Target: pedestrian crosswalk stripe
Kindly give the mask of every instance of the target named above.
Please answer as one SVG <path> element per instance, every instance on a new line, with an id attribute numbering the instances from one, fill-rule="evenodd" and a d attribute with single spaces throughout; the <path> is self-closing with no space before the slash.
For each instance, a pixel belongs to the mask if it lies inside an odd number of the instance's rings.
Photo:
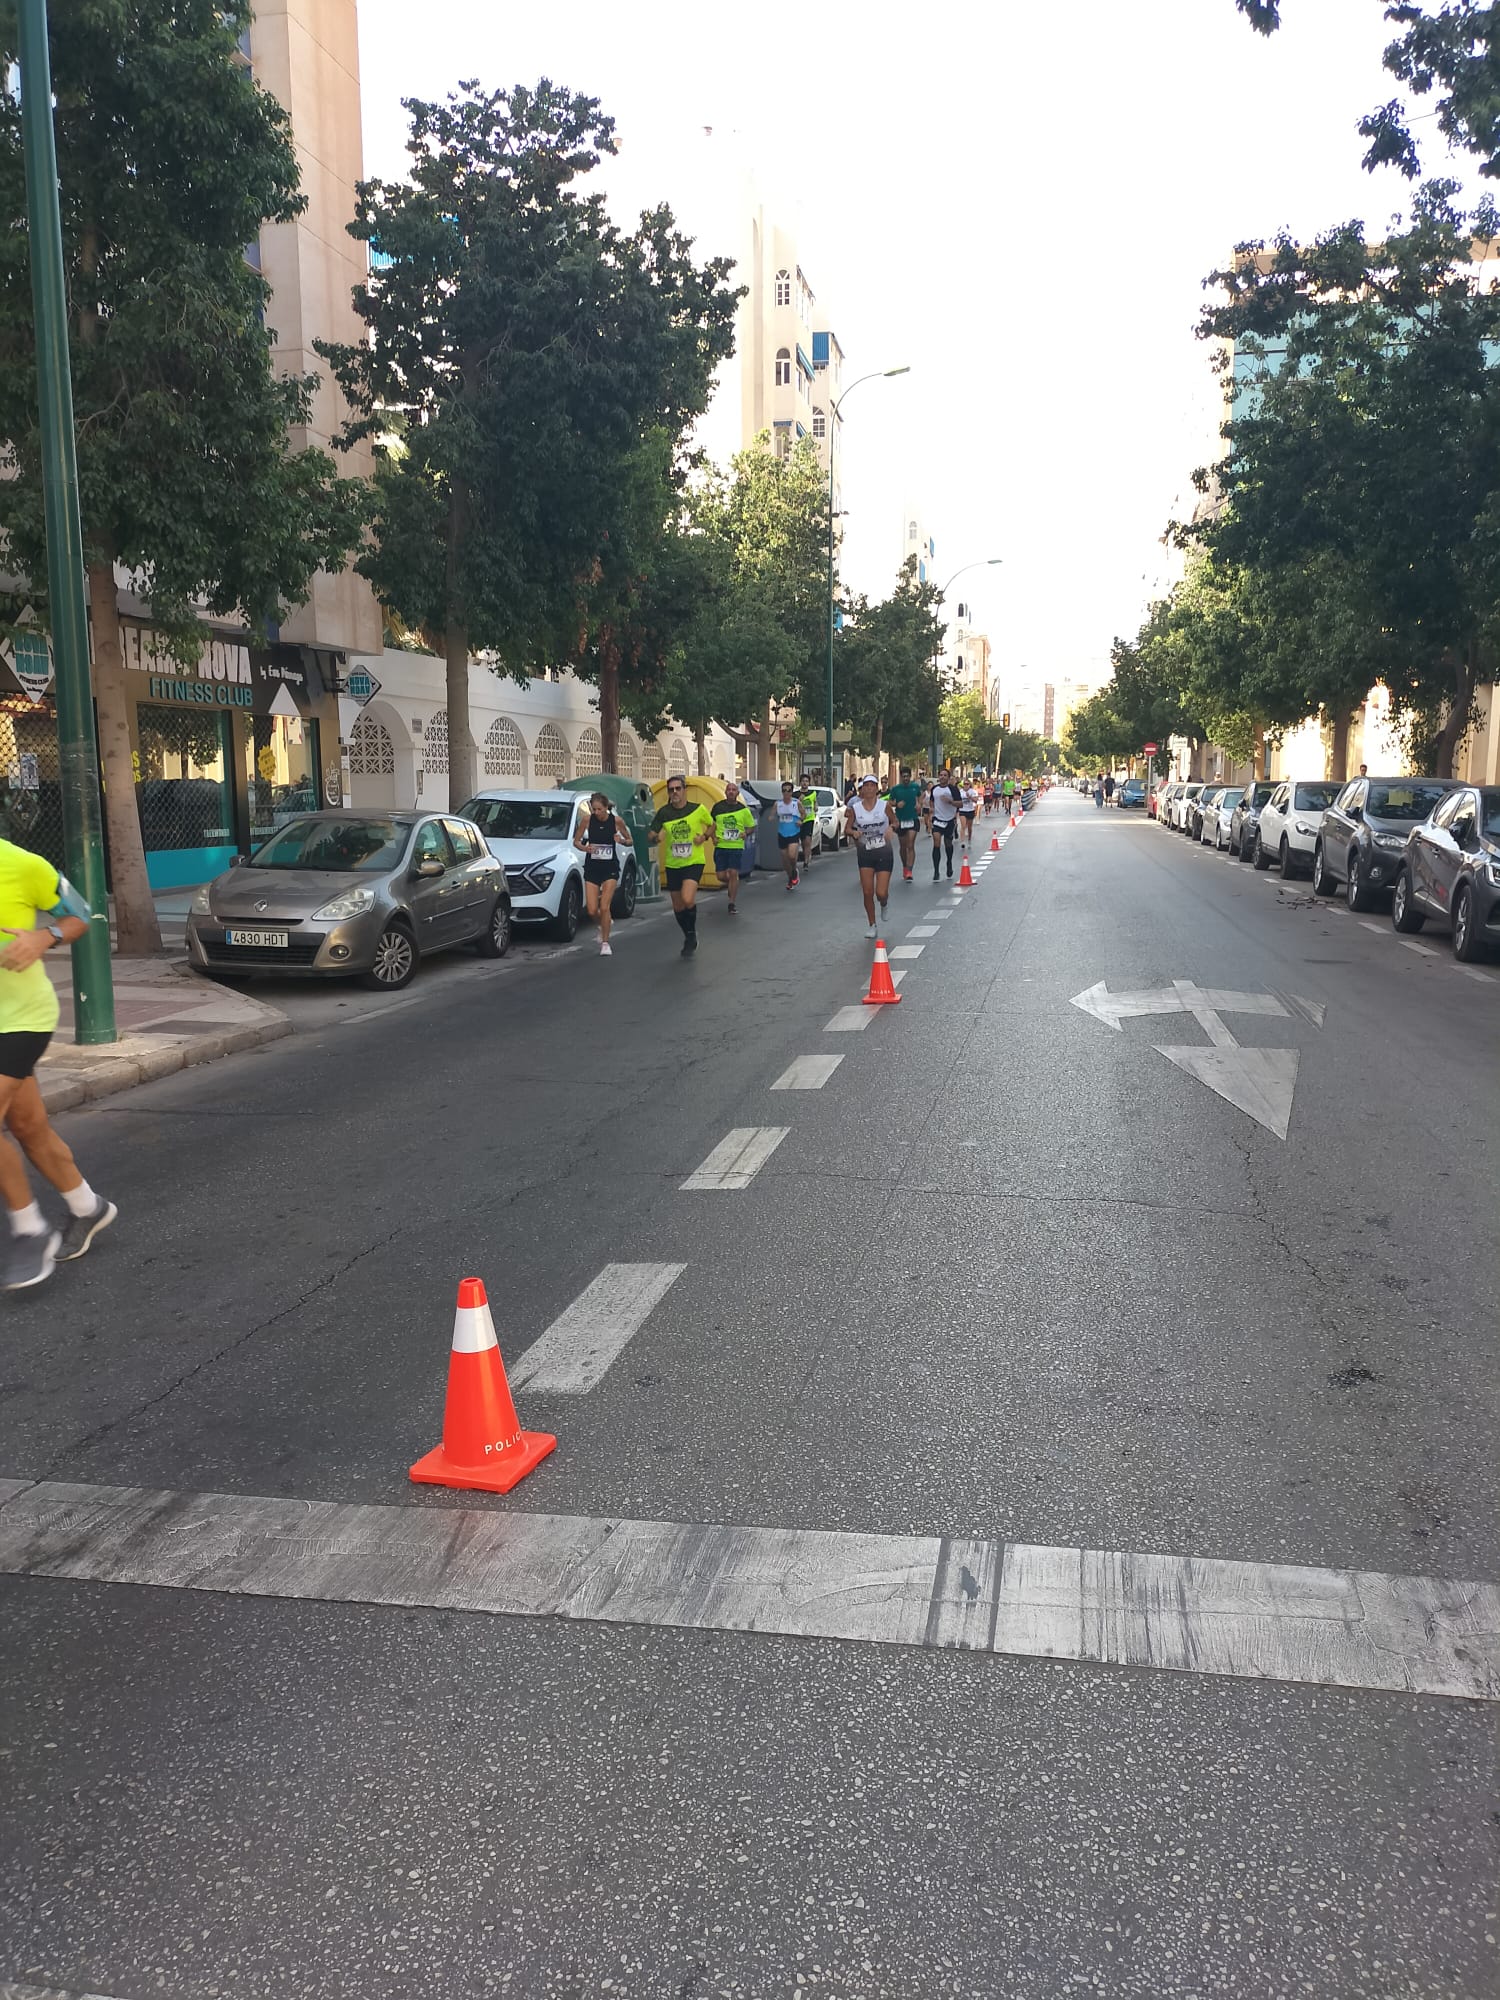
<path id="1" fill-rule="evenodd" d="M 681 1185 L 681 1191 L 743 1190 L 788 1134 L 790 1127 L 768 1127 L 733 1128 L 695 1171 Z"/>
<path id="2" fill-rule="evenodd" d="M 360 1603 L 966 1650 L 1083 1663 L 1500 1702 L 1500 1589 L 1492 1585 L 1369 1572 L 1004 1542 L 973 1536 L 893 1535 L 475 1510 L 449 1506 L 376 1506 L 37 1482 L 0 1505 L 0 1573 L 293 1600 Z"/>
<path id="3" fill-rule="evenodd" d="M 868 1027 L 880 1010 L 876 1008 L 868 1008 L 861 1004 L 842 1007 L 825 1024 L 823 1032 L 859 1032 Z"/>
<path id="4" fill-rule="evenodd" d="M 841 1054 L 828 1055 L 810 1055 L 796 1058 L 770 1087 L 774 1090 L 810 1090 L 821 1089 L 844 1059 Z"/>
<path id="5" fill-rule="evenodd" d="M 679 1263 L 647 1264 L 608 1264 L 577 1299 L 538 1338 L 508 1370 L 512 1387 L 526 1387 L 539 1394 L 584 1395 L 596 1386 L 686 1266 Z"/>

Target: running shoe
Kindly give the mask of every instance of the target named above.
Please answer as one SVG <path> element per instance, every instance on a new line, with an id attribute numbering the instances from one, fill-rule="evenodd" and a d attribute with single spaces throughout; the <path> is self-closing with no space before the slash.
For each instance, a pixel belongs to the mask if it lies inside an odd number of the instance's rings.
<path id="1" fill-rule="evenodd" d="M 904 869 L 904 879 L 909 881 L 913 879 L 913 871 L 910 869 Z"/>
<path id="2" fill-rule="evenodd" d="M 599 949 L 599 955 L 612 955 L 612 946 L 607 942 L 601 942 Z"/>
<path id="3" fill-rule="evenodd" d="M 879 907 L 882 920 L 886 919 L 888 915 L 888 900 L 881 899 Z"/>
<path id="4" fill-rule="evenodd" d="M 96 1236 L 111 1225 L 119 1212 L 114 1204 L 102 1198 L 97 1198 L 94 1210 L 86 1216 L 70 1216 L 62 1232 L 61 1246 L 57 1252 L 57 1261 L 71 1261 L 82 1257 L 87 1252 Z"/>
<path id="5" fill-rule="evenodd" d="M 727 914 L 732 917 L 737 911 L 737 905 L 733 902 L 727 903 Z"/>
<path id="6" fill-rule="evenodd" d="M 57 1231 L 52 1231 L 11 1237 L 7 1254 L 3 1290 L 14 1291 L 28 1288 L 41 1284 L 52 1275 L 61 1239 Z"/>
<path id="7" fill-rule="evenodd" d="M 874 940 L 877 936 L 877 927 L 874 923 L 870 923 L 865 932 L 866 939 Z"/>
<path id="8" fill-rule="evenodd" d="M 697 949 L 697 943 L 696 936 L 690 935 L 685 939 L 680 956 L 687 957 L 694 955 Z"/>

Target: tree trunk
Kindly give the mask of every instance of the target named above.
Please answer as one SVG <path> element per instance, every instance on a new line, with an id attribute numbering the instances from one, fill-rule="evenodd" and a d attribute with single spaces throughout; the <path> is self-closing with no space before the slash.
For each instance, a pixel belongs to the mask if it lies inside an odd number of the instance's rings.
<path id="1" fill-rule="evenodd" d="M 874 734 L 872 768 L 879 772 L 883 749 L 884 727 L 884 718 L 882 713 L 876 719 Z M 832 762 L 830 757 L 829 783 L 832 784 Z"/>
<path id="2" fill-rule="evenodd" d="M 603 771 L 612 774 L 617 773 L 620 725 L 619 694 L 619 650 L 612 633 L 606 629 L 601 638 L 599 648 L 599 708 Z"/>
<path id="3" fill-rule="evenodd" d="M 474 748 L 471 735 L 469 709 L 469 645 L 467 628 L 455 622 L 445 628 L 444 641 L 448 744 L 448 808 L 455 809 L 469 800 L 474 791 Z"/>
<path id="4" fill-rule="evenodd" d="M 1453 663 L 1454 695 L 1448 714 L 1433 744 L 1433 777 L 1451 778 L 1458 747 L 1467 731 L 1477 677 L 1477 643 L 1471 640 Z"/>
<path id="5" fill-rule="evenodd" d="M 1347 777 L 1348 749 L 1353 712 L 1349 707 L 1334 712 L 1331 718 L 1331 738 L 1328 776 L 1330 780 L 1342 783 Z"/>
<path id="6" fill-rule="evenodd" d="M 696 750 L 697 775 L 701 778 L 709 776 L 706 742 L 706 729 L 700 724 L 694 731 Z"/>
<path id="7" fill-rule="evenodd" d="M 769 702 L 764 705 L 759 719 L 760 730 L 757 742 L 757 777 L 773 781 L 777 778 L 779 767 L 778 749 L 773 739 L 773 705 Z"/>
<path id="8" fill-rule="evenodd" d="M 1257 729 L 1252 770 L 1253 777 L 1259 780 L 1267 779 L 1269 775 L 1269 767 L 1270 753 L 1264 728 Z"/>
<path id="9" fill-rule="evenodd" d="M 100 561 L 88 565 L 87 580 L 103 795 L 116 929 L 116 951 L 119 956 L 149 956 L 162 950 L 161 931 L 149 883 L 137 798 L 113 561 Z"/>

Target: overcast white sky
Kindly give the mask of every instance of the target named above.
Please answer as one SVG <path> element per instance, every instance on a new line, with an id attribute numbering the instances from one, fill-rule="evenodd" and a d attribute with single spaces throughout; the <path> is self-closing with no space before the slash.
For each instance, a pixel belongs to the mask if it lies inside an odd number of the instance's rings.
<path id="1" fill-rule="evenodd" d="M 848 409 L 845 572 L 856 587 L 883 594 L 893 581 L 906 496 L 921 496 L 938 545 L 938 580 L 974 557 L 1002 556 L 1005 564 L 959 586 L 1009 677 L 1104 679 L 1112 637 L 1133 631 L 1167 571 L 1159 536 L 1212 447 L 1216 410 L 1206 348 L 1193 337 L 1203 278 L 1240 241 L 1286 227 L 1306 235 L 1355 215 L 1376 228 L 1404 203 L 1404 182 L 1361 172 L 1357 117 L 1395 92 L 1379 61 L 1388 34 L 1379 0 L 1287 0 L 1282 33 L 1262 40 L 1228 0 L 924 0 L 924 4 L 786 8 L 721 0 L 570 0 L 554 6 L 495 5 L 486 0 L 360 0 L 366 173 L 394 177 L 404 170 L 402 96 L 439 97 L 470 76 L 493 88 L 546 76 L 599 97 L 618 122 L 630 184 L 689 212 L 702 126 L 736 131 L 768 188 L 796 195 L 801 260 L 847 351 L 848 375 L 908 362 L 910 377 L 866 386 Z M 702 241 L 705 257 L 737 245 Z"/>

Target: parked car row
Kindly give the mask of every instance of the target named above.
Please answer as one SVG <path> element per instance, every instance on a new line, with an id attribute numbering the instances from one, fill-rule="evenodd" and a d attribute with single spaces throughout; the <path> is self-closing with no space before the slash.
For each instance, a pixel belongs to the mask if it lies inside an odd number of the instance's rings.
<path id="1" fill-rule="evenodd" d="M 1388 903 L 1396 930 L 1415 933 L 1431 920 L 1449 926 L 1455 958 L 1470 962 L 1500 943 L 1500 789 L 1457 780 L 1363 775 L 1350 781 L 1258 779 L 1243 787 L 1176 781 L 1159 786 L 1154 807 L 1157 822 L 1264 870 L 1275 864 L 1284 880 L 1310 872 L 1315 895 L 1343 894 L 1350 909 L 1363 912 Z"/>

